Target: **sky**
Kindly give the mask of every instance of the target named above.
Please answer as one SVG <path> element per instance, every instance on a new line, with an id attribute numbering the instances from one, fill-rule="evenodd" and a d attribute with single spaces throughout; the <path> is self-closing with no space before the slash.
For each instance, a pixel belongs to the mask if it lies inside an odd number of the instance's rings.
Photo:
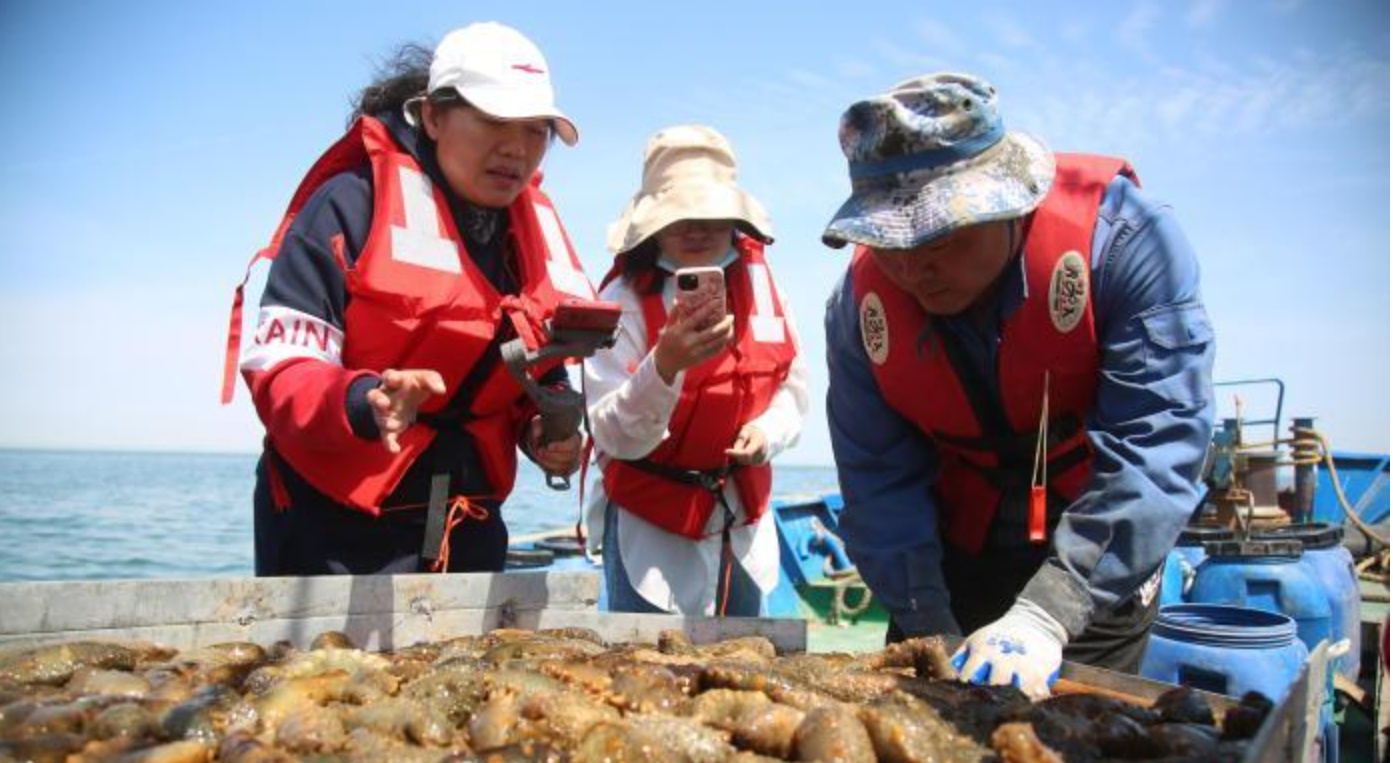
<path id="1" fill-rule="evenodd" d="M 787 464 L 829 464 L 822 308 L 850 253 L 821 246 L 820 231 L 850 190 L 836 129 L 842 110 L 909 77 L 937 70 L 971 71 L 996 85 L 1007 126 L 1037 135 L 1056 150 L 1121 155 L 1133 162 L 1149 194 L 1170 204 L 1200 258 L 1206 303 L 1218 336 L 1216 379 L 1282 378 L 1286 384 L 1285 415 L 1314 415 L 1337 449 L 1388 451 L 1390 414 L 1389 3 L 1351 0 L 1109 0 L 1105 2 L 686 3 L 410 2 L 77 3 L 66 0 L 0 2 L 0 146 L 0 326 L 0 447 L 254 452 L 262 433 L 244 387 L 231 407 L 218 405 L 228 309 L 248 257 L 269 238 L 304 170 L 343 132 L 351 98 L 401 42 L 429 44 L 469 21 L 500 20 L 532 37 L 548 58 L 560 105 L 581 128 L 579 146 L 554 145 L 545 160 L 546 185 L 592 279 L 607 270 L 604 231 L 638 187 L 645 139 L 666 125 L 704 122 L 727 134 L 738 155 L 742 184 L 771 210 L 777 239 L 770 256 L 775 276 L 796 317 L 812 374 L 812 410 Z M 1275 397 L 1260 387 L 1220 389 L 1222 410 L 1232 411 L 1237 393 L 1249 419 L 1271 415 Z M 253 278 L 251 304 L 258 298 L 264 271 Z"/>

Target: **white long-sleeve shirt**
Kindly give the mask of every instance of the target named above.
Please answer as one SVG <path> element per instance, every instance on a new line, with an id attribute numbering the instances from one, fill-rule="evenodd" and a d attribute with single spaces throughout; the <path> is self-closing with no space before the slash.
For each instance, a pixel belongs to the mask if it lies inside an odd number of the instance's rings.
<path id="1" fill-rule="evenodd" d="M 667 425 L 681 394 L 686 372 L 676 374 L 672 385 L 666 384 L 656 370 L 653 354 L 647 344 L 647 329 L 639 295 L 620 277 L 604 288 L 600 298 L 621 304 L 623 311 L 616 345 L 585 362 L 584 385 L 599 469 L 586 514 L 587 535 L 592 552 L 602 539 L 607 498 L 598 475 L 611 457 L 630 460 L 646 457 L 669 436 Z M 713 511 L 701 540 L 667 532 L 627 511 L 617 512 L 620 555 L 632 587 L 649 602 L 668 611 L 692 615 L 714 615 L 721 556 L 722 511 Z M 772 513 L 767 513 L 753 525 L 746 523 L 746 513 L 733 480 L 724 487 L 725 498 L 736 516 L 731 531 L 732 555 L 765 595 L 772 591 L 779 580 L 779 553 Z M 766 436 L 769 460 L 797 442 L 808 406 L 807 370 L 800 354 L 794 358 L 789 373 L 765 412 L 751 422 Z M 796 350 L 800 345 L 788 303 L 780 298 L 785 322 Z M 665 310 L 671 311 L 675 296 L 675 279 L 667 278 L 662 293 Z"/>

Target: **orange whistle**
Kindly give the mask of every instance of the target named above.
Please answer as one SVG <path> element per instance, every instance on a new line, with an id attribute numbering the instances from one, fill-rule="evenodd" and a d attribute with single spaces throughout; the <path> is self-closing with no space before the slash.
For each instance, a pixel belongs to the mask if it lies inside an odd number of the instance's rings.
<path id="1" fill-rule="evenodd" d="M 1034 543 L 1043 543 L 1046 539 L 1046 489 L 1042 486 L 1033 486 L 1030 491 L 1029 512 L 1029 540 Z"/>

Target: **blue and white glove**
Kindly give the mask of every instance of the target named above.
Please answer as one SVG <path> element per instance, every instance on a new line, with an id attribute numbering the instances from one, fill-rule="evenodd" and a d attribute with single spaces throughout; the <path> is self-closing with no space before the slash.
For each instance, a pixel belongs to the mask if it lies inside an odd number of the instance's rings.
<path id="1" fill-rule="evenodd" d="M 1027 600 L 1018 599 L 1009 611 L 998 620 L 974 632 L 955 653 L 951 661 L 961 680 L 973 683 L 1016 686 L 1029 696 L 1037 699 L 1049 696 L 1049 688 L 1057 678 L 1062 659 L 1062 650 L 1068 639 L 1067 630 L 1041 607 Z"/>

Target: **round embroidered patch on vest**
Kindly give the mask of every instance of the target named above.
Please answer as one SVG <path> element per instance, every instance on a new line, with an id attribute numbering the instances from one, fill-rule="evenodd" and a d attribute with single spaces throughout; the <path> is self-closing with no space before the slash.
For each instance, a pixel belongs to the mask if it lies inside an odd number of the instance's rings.
<path id="1" fill-rule="evenodd" d="M 1087 262 L 1079 252 L 1071 250 L 1062 255 L 1055 266 L 1051 277 L 1049 295 L 1050 316 L 1055 329 L 1061 333 L 1067 333 L 1073 330 L 1083 318 L 1087 304 L 1089 287 L 1088 282 Z"/>
<path id="2" fill-rule="evenodd" d="M 883 365 L 888 357 L 889 341 L 888 325 L 884 308 L 877 294 L 872 291 L 863 298 L 860 307 L 860 325 L 864 346 L 871 361 L 877 365 Z"/>

